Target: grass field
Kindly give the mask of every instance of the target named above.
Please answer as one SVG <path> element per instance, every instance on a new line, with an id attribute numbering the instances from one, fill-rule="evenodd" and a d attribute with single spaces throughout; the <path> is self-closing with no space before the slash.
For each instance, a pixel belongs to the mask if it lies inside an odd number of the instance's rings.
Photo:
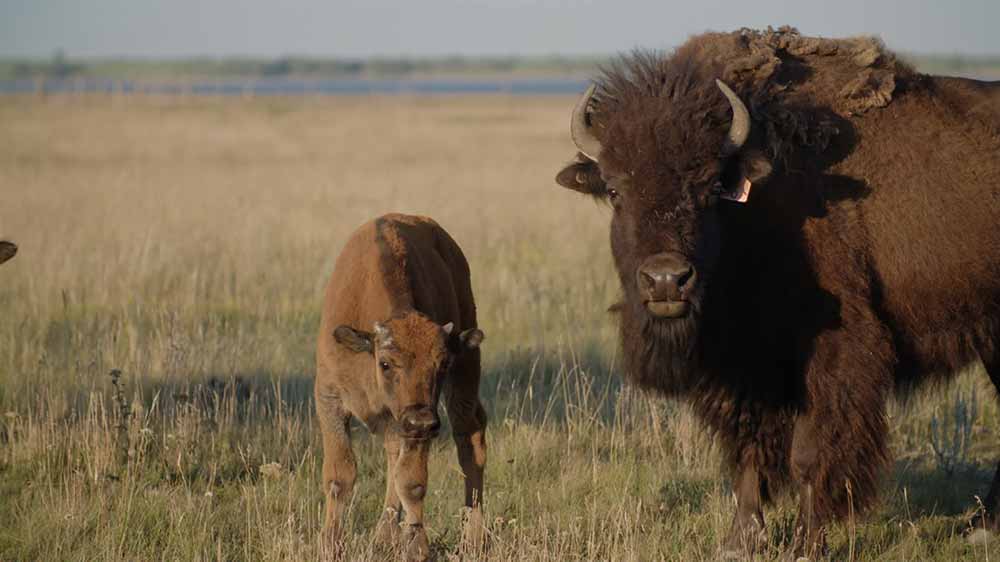
<path id="1" fill-rule="evenodd" d="M 605 311 L 618 292 L 607 243 L 608 210 L 555 186 L 552 177 L 573 152 L 566 125 L 573 99 L 504 97 L 225 99 L 69 97 L 0 97 L 0 233 L 19 242 L 20 255 L 0 268 L 0 560 L 317 560 L 322 509 L 319 436 L 311 401 L 314 344 L 323 287 L 343 240 L 363 221 L 391 210 L 432 215 L 459 241 L 470 260 L 481 325 L 486 333 L 483 396 L 491 418 L 485 501 L 491 538 L 489 560 L 712 560 L 734 507 L 717 452 L 683 407 L 620 387 L 613 320 Z M 997 452 L 1000 415 L 986 377 L 976 368 L 936 394 L 922 394 L 890 411 L 896 466 L 884 484 L 884 503 L 871 516 L 833 528 L 829 545 L 836 560 L 998 560 L 1000 548 L 968 545 L 959 535 L 978 495 L 986 492 Z M 445 435 L 434 446 L 428 500 L 429 535 L 439 560 L 455 559 L 463 494 L 453 444 Z M 359 427 L 354 434 L 360 474 L 351 514 L 351 560 L 392 558 L 368 534 L 381 506 L 384 481 L 381 443 Z M 785 500 L 768 515 L 773 546 L 760 559 L 773 559 L 792 532 L 793 502 Z M 108 374 L 121 370 L 117 388 Z"/>

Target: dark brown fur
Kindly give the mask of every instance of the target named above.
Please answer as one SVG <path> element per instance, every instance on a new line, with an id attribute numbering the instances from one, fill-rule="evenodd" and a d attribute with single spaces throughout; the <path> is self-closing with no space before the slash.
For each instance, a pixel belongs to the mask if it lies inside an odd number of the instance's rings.
<path id="1" fill-rule="evenodd" d="M 17 247 L 14 243 L 6 241 L 0 241 L 0 264 L 4 263 L 14 257 L 17 252 Z"/>
<path id="2" fill-rule="evenodd" d="M 486 416 L 478 397 L 482 332 L 478 330 L 468 264 L 457 243 L 430 218 L 394 214 L 381 217 L 360 227 L 349 239 L 339 257 L 326 292 L 318 341 L 315 392 L 324 445 L 323 486 L 327 503 L 325 531 L 333 545 L 338 544 L 345 509 L 353 491 L 356 470 L 348 426 L 351 417 L 384 434 L 387 463 L 387 487 L 381 531 L 394 540 L 401 511 L 405 510 L 404 531 L 408 560 L 424 560 L 429 555 L 427 538 L 422 526 L 430 435 L 436 430 L 438 395 L 443 389 L 465 482 L 467 506 L 471 510 L 465 537 L 477 545 L 483 540 L 481 505 L 486 454 L 485 436 Z"/>
<path id="3" fill-rule="evenodd" d="M 580 157 L 556 176 L 561 185 L 599 198 L 616 190 L 610 240 L 624 294 L 619 313 L 627 379 L 642 387 L 691 401 L 701 419 L 720 437 L 733 469 L 739 505 L 731 540 L 736 541 L 763 520 L 761 506 L 790 481 L 800 490 L 800 528 L 808 545 L 822 545 L 824 523 L 870 507 L 877 494 L 878 476 L 887 464 L 885 402 L 894 389 L 910 389 L 929 379 L 942 380 L 980 358 L 995 383 L 1000 383 L 1000 141 L 1000 87 L 995 84 L 917 74 L 874 39 L 813 39 L 786 29 L 696 36 L 670 55 L 636 52 L 604 70 L 591 111 L 591 121 L 602 148 L 596 163 Z M 682 253 L 698 268 L 701 281 L 686 318 L 666 319 L 649 315 L 636 287 L 636 269 L 647 256 L 666 251 Z M 713 82 L 721 78 L 740 95 L 752 115 L 752 134 L 740 153 L 724 159 L 719 153 L 730 123 L 730 105 Z M 745 177 L 754 181 L 748 204 L 716 200 L 718 188 L 729 189 Z M 994 484 L 987 499 L 988 524 L 997 526 L 1000 484 Z"/>

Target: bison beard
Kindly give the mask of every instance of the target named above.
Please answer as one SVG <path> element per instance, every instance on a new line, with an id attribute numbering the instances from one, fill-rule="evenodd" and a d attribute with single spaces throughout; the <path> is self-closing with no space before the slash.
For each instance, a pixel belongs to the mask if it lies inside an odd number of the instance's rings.
<path id="1" fill-rule="evenodd" d="M 763 506 L 787 484 L 794 483 L 800 498 L 794 550 L 814 554 L 825 547 L 825 524 L 871 508 L 878 493 L 878 476 L 888 463 L 886 401 L 894 390 L 908 391 L 927 381 L 945 381 L 962 368 L 981 360 L 996 387 L 1000 388 L 1000 179 L 1000 84 L 919 75 L 873 39 L 838 40 L 803 37 L 791 29 L 699 35 L 667 56 L 638 52 L 609 67 L 574 109 L 570 132 L 580 153 L 555 179 L 562 186 L 612 203 L 611 241 L 625 297 L 617 307 L 627 380 L 642 388 L 685 399 L 720 441 L 733 473 L 737 510 L 727 548 L 751 547 L 763 521 Z M 665 319 L 646 307 L 635 281 L 649 258 L 668 252 L 699 266 L 688 315 Z M 1000 468 L 974 526 L 1000 529 Z M 713 202 L 713 195 L 749 181 L 754 188 L 747 203 Z M 719 224 L 718 232 L 705 231 L 706 224 Z M 704 253 L 717 245 L 718 259 Z"/>
<path id="2" fill-rule="evenodd" d="M 620 306 L 620 332 L 626 376 L 630 382 L 644 388 L 652 388 L 668 396 L 678 395 L 690 391 L 697 381 L 697 369 L 694 361 L 698 342 L 698 327 L 700 315 L 697 304 L 693 303 L 693 309 L 686 317 L 674 319 L 659 319 L 648 314 L 643 303 L 635 299 L 630 299 Z"/>

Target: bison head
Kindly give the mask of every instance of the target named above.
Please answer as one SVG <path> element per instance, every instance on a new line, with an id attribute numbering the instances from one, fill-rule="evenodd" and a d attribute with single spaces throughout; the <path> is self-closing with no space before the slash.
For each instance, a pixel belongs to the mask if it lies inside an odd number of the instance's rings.
<path id="1" fill-rule="evenodd" d="M 709 88 L 682 83 L 656 91 L 621 88 L 611 77 L 595 99 L 595 85 L 590 87 L 574 108 L 570 131 L 579 151 L 576 161 L 559 172 L 556 179 L 561 186 L 607 201 L 613 209 L 611 224 L 611 249 L 623 289 L 624 301 L 617 308 L 622 315 L 623 344 L 648 346 L 644 349 L 627 350 L 626 356 L 638 361 L 655 361 L 660 372 L 672 364 L 684 372 L 694 351 L 700 318 L 704 313 L 706 294 L 719 263 L 723 237 L 722 205 L 740 205 L 741 189 L 764 179 L 770 171 L 770 165 L 760 152 L 749 148 L 751 121 L 747 107 L 724 82 L 714 81 Z M 649 340 L 668 344 L 668 356 L 650 357 Z M 630 366 L 629 371 L 642 370 L 642 366 Z"/>
<path id="2" fill-rule="evenodd" d="M 17 247 L 14 243 L 0 240 L 0 264 L 4 263 L 14 257 L 17 252 Z"/>
<path id="3" fill-rule="evenodd" d="M 383 322 L 375 322 L 373 332 L 362 331 L 343 324 L 334 331 L 334 340 L 351 351 L 371 354 L 374 360 L 374 376 L 385 405 L 392 415 L 399 431 L 404 437 L 418 439 L 434 436 L 440 426 L 437 407 L 442 383 L 456 355 L 477 349 L 484 337 L 483 332 L 475 327 L 455 334 L 454 323 L 439 325 L 418 312 L 409 311 Z"/>

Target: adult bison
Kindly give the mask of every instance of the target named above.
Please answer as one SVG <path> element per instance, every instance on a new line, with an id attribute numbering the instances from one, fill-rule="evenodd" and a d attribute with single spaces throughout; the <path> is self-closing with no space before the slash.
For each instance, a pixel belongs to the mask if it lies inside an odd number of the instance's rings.
<path id="1" fill-rule="evenodd" d="M 14 257 L 17 252 L 17 247 L 14 243 L 0 240 L 0 264 L 4 263 Z"/>
<path id="2" fill-rule="evenodd" d="M 824 525 L 872 505 L 879 475 L 888 462 L 886 402 L 893 390 L 908 390 L 980 360 L 996 386 L 1000 381 L 1000 84 L 918 74 L 872 38 L 837 40 L 805 37 L 785 29 L 697 35 L 668 56 L 638 52 L 614 62 L 575 106 L 570 129 L 580 154 L 556 177 L 560 185 L 608 201 L 612 207 L 611 248 L 623 291 L 619 326 L 627 378 L 638 386 L 691 401 L 700 419 L 719 437 L 733 471 L 737 510 L 726 546 L 738 549 L 763 526 L 763 506 L 787 484 L 796 484 L 800 497 L 795 550 L 813 552 L 825 546 Z M 976 525 L 996 529 L 1000 523 L 1000 470 Z"/>
<path id="3" fill-rule="evenodd" d="M 440 426 L 437 410 L 439 396 L 443 390 L 465 484 L 465 500 L 470 512 L 465 531 L 466 546 L 480 546 L 484 533 L 481 509 L 486 448 L 484 437 L 487 417 L 478 397 L 480 377 L 479 345 L 484 336 L 478 328 L 467 262 L 457 243 L 432 219 L 397 214 L 383 216 L 360 227 L 349 239 L 338 259 L 326 293 L 318 342 L 315 399 L 324 441 L 323 487 L 326 498 L 325 533 L 330 544 L 339 545 L 345 511 L 353 493 L 356 465 L 350 442 L 349 422 L 352 417 L 384 435 L 387 468 L 385 508 L 380 525 L 381 534 L 389 539 L 396 539 L 401 511 L 405 509 L 403 536 L 407 560 L 426 560 L 430 548 L 423 527 L 423 503 L 427 488 L 427 463 L 431 438 Z"/>

